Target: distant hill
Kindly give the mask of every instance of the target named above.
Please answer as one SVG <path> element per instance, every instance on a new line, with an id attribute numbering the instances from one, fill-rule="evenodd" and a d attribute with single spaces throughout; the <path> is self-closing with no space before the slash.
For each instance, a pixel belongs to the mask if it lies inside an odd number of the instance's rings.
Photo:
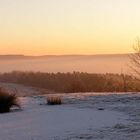
<path id="1" fill-rule="evenodd" d="M 131 54 L 99 54 L 95 55 L 48 55 L 34 56 L 19 55 L 0 55 L 0 59 L 31 59 L 46 58 L 54 58 L 52 57 L 57 58 L 69 57 L 70 59 L 70 57 L 72 58 L 76 57 L 74 58 L 78 57 L 76 58 L 80 57 L 81 59 L 81 57 L 86 58 L 90 58 L 97 57 L 95 58 L 99 57 L 97 58 L 102 57 L 127 57 Z"/>

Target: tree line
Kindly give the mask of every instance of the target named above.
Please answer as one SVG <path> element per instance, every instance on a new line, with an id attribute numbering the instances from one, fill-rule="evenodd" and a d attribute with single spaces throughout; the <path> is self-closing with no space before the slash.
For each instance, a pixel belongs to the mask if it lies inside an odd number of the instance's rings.
<path id="1" fill-rule="evenodd" d="M 31 86 L 45 89 L 57 92 L 65 93 L 84 92 L 131 92 L 140 91 L 140 82 L 134 77 L 129 75 L 121 74 L 108 74 L 110 73 L 104 74 L 96 74 L 79 72 L 67 73 L 53 73 L 33 72 L 26 72 L 12 71 L 14 72 L 6 73 L 1 73 L 0 76 L 0 82 L 15 83 L 22 84 L 27 86 Z"/>

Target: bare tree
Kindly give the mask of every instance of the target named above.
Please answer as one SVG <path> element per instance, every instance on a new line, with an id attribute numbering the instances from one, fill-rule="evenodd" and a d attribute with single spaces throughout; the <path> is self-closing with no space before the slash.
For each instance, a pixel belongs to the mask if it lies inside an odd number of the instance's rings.
<path id="1" fill-rule="evenodd" d="M 135 76 L 138 77 L 140 77 L 140 40 L 138 37 L 135 44 L 133 47 L 135 52 L 132 54 L 130 56 L 131 61 L 132 65 L 130 66 L 132 70 L 133 71 Z"/>

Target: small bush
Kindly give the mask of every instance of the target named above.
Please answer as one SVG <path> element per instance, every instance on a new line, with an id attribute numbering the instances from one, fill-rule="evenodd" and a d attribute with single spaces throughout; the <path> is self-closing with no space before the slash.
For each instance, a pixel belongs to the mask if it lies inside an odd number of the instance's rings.
<path id="1" fill-rule="evenodd" d="M 11 94 L 8 92 L 0 88 L 0 113 L 3 113 L 10 112 L 10 109 L 14 106 L 20 107 L 18 103 L 17 97 L 16 94 L 11 93 Z"/>
<path id="2" fill-rule="evenodd" d="M 47 97 L 47 104 L 50 105 L 61 105 L 62 103 L 62 99 L 60 97 L 56 96 L 52 97 Z"/>

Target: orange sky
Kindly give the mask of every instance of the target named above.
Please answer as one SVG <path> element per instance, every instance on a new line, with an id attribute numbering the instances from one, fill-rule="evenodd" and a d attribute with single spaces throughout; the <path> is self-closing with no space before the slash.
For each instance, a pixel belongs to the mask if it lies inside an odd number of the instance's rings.
<path id="1" fill-rule="evenodd" d="M 34 55 L 57 54 L 94 54 L 127 53 L 132 52 L 132 46 L 134 42 L 136 37 L 139 36 L 140 30 L 140 7 L 139 9 L 140 1 L 138 0 L 107 0 L 109 1 L 101 0 L 58 0 L 29 0 L 22 1 L 16 0 L 13 1 L 9 0 L 0 1 L 0 54 L 17 54 Z"/>

